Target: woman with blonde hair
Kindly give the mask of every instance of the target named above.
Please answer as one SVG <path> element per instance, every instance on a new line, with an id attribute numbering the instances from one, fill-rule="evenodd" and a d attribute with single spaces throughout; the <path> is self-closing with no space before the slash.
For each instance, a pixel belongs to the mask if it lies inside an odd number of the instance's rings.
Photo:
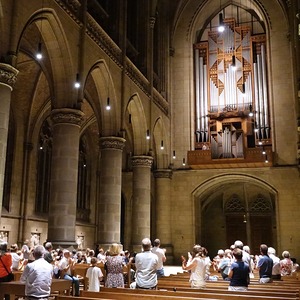
<path id="1" fill-rule="evenodd" d="M 118 243 L 113 243 L 109 248 L 109 255 L 107 256 L 105 266 L 106 264 L 106 273 L 107 271 L 105 286 L 110 288 L 119 287 L 124 287 L 124 282 L 123 271 L 124 261 L 121 255 L 120 256 L 121 250 L 121 245 L 117 244 Z"/>
<path id="2" fill-rule="evenodd" d="M 290 275 L 292 274 L 293 266 L 293 261 L 291 260 L 289 251 L 283 251 L 282 255 L 283 259 L 280 262 L 281 277 L 282 276 Z"/>

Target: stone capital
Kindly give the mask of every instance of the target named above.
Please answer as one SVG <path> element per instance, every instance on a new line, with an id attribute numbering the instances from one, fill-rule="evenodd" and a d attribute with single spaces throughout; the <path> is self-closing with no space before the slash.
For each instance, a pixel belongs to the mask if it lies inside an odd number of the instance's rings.
<path id="1" fill-rule="evenodd" d="M 82 111 L 75 109 L 65 108 L 61 108 L 63 109 L 56 109 L 52 110 L 51 115 L 52 119 L 55 125 L 56 124 L 67 123 L 76 125 L 80 126 L 81 125 L 84 113 Z"/>
<path id="2" fill-rule="evenodd" d="M 154 177 L 157 178 L 163 178 L 172 179 L 173 171 L 169 169 L 159 169 L 154 171 Z"/>
<path id="3" fill-rule="evenodd" d="M 101 137 L 100 140 L 100 148 L 103 149 L 110 149 L 123 150 L 123 149 L 125 145 L 126 140 L 124 138 L 118 137 Z"/>
<path id="4" fill-rule="evenodd" d="M 17 79 L 17 74 L 20 72 L 9 64 L 0 63 L 0 83 L 8 85 L 11 89 L 12 89 Z"/>
<path id="5" fill-rule="evenodd" d="M 151 168 L 153 161 L 153 157 L 149 156 L 133 156 L 131 160 L 132 160 L 132 167 L 147 167 Z"/>

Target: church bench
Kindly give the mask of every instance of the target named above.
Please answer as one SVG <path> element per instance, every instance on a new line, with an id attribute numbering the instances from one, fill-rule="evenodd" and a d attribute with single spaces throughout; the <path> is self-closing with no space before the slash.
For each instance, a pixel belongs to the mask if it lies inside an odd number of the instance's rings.
<path id="1" fill-rule="evenodd" d="M 299 285 L 295 286 L 296 285 L 285 286 L 287 285 L 275 285 L 272 283 L 268 284 L 250 284 L 248 288 L 248 291 L 259 292 L 264 292 L 283 293 L 287 293 L 295 295 L 299 295 Z M 171 282 L 166 282 L 162 283 L 158 283 L 158 289 L 174 290 L 175 289 L 178 291 L 183 290 L 187 290 L 191 289 L 190 284 L 189 282 L 185 283 Z M 228 282 L 225 284 L 207 284 L 205 290 L 211 290 L 214 292 L 228 290 L 228 286 L 229 284 Z"/>
<path id="2" fill-rule="evenodd" d="M 179 296 L 194 296 L 195 295 L 207 298 L 214 298 L 210 295 L 223 294 L 234 295 L 234 296 L 238 293 L 226 290 L 210 289 L 197 289 L 187 288 L 185 289 L 177 289 L 174 295 Z M 286 298 L 295 299 L 299 299 L 299 290 L 295 290 L 287 291 L 283 290 L 273 291 L 266 291 L 262 289 L 258 290 L 249 290 L 241 294 L 258 296 L 265 297 L 265 296 L 270 297 L 270 296 Z M 174 291 L 170 289 L 168 290 L 149 290 L 137 289 L 133 291 L 138 294 L 154 294 L 167 295 Z M 103 287 L 100 292 L 113 292 L 132 293 L 133 289 L 119 289 L 107 288 Z"/>
<path id="3" fill-rule="evenodd" d="M 84 297 L 72 296 L 56 295 L 54 299 L 57 300 L 108 300 L 110 299 L 102 298 L 90 298 Z"/>
<path id="4" fill-rule="evenodd" d="M 171 297 L 171 299 L 181 299 L 182 297 L 185 299 L 213 299 L 228 300 L 241 298 L 241 300 L 245 300 L 262 299 L 262 297 L 265 299 L 280 299 L 282 300 L 299 299 L 299 294 L 295 295 L 290 294 L 286 295 L 278 295 L 274 294 L 268 295 L 261 295 L 258 291 L 257 294 L 252 294 L 244 292 L 234 292 L 226 290 L 222 292 L 216 293 L 208 293 L 204 290 L 191 291 L 187 292 L 181 292 L 154 290 L 148 290 L 136 289 L 138 290 L 118 288 L 120 289 L 103 289 L 99 292 L 81 291 L 80 296 L 83 297 L 94 298 L 98 297 L 103 298 L 108 298 L 118 300 L 128 300 L 126 299 L 137 300 L 145 298 L 150 299 L 167 299 Z"/>

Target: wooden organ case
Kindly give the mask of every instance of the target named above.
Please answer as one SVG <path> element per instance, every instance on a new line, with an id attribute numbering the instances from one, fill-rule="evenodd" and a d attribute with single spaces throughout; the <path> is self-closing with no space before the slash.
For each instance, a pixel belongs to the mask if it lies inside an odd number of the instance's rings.
<path id="1" fill-rule="evenodd" d="M 215 29 L 208 32 L 208 40 L 194 45 L 195 95 L 195 151 L 188 151 L 188 163 L 190 167 L 197 169 L 205 168 L 252 167 L 270 166 L 272 162 L 272 149 L 267 78 L 266 47 L 266 34 L 252 35 L 250 26 L 241 25 L 237 26 L 235 19 L 224 19 L 225 31 L 221 33 Z"/>

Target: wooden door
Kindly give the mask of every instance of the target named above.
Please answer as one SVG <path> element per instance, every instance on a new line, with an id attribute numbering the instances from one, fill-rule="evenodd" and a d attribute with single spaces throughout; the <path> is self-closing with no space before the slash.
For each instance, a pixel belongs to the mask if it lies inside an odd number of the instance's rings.
<path id="1" fill-rule="evenodd" d="M 260 254 L 259 251 L 260 244 L 265 244 L 268 246 L 272 246 L 274 247 L 273 243 L 272 234 L 272 216 L 268 216 L 264 215 L 266 216 L 250 216 L 251 238 L 251 253 L 254 254 Z"/>
<path id="2" fill-rule="evenodd" d="M 228 247 L 233 244 L 236 240 L 240 240 L 245 244 L 247 244 L 247 240 L 246 223 L 244 223 L 244 216 L 242 215 L 227 215 L 226 218 L 226 239 Z"/>

